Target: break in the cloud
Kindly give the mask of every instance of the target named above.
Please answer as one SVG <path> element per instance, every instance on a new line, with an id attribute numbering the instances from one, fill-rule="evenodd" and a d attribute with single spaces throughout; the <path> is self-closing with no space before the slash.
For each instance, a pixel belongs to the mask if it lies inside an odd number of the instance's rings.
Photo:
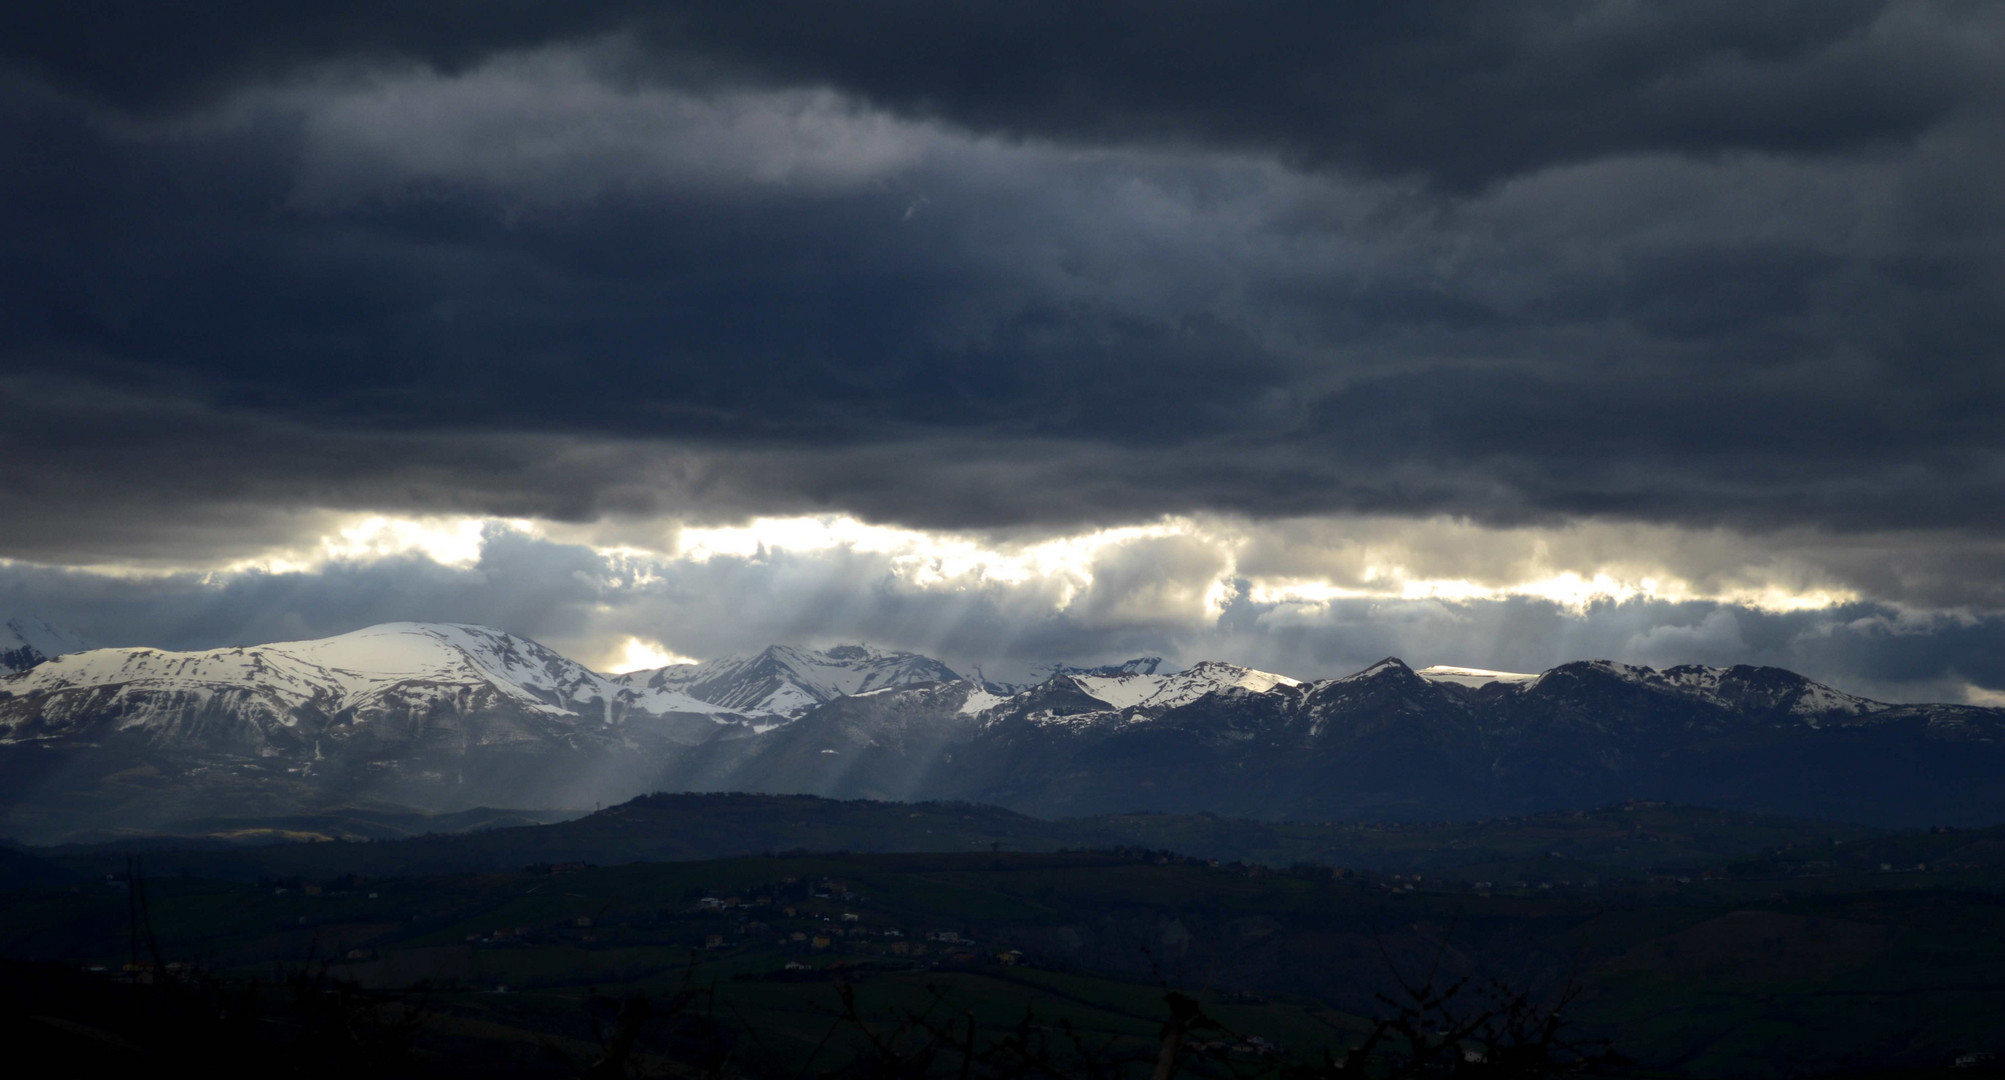
<path id="1" fill-rule="evenodd" d="M 20 563 L 0 565 L 0 606 L 39 611 L 105 641 L 187 647 L 318 636 L 380 621 L 446 619 L 510 626 L 609 671 L 756 649 L 775 640 L 827 644 L 861 639 L 930 653 L 998 679 L 1024 678 L 1053 661 L 1104 662 L 1149 653 L 1180 663 L 1221 657 L 1305 678 L 1345 674 L 1390 653 L 1413 660 L 1532 671 L 1586 655 L 1650 664 L 1757 662 L 1792 667 L 1851 690 L 1898 700 L 1984 700 L 2005 688 L 2005 619 L 1993 613 L 1912 611 L 1872 601 L 1804 556 L 1815 538 L 1752 544 L 1726 533 L 1680 537 L 1672 560 L 1647 566 L 1623 561 L 1648 544 L 1629 527 L 1491 530 L 1445 519 L 1263 522 L 1222 518 L 1171 518 L 1131 527 L 1006 539 L 870 525 L 845 516 L 753 520 L 745 525 L 632 530 L 616 545 L 592 526 L 375 517 L 349 520 L 314 543 L 283 547 L 223 571 L 62 570 Z"/>
<path id="2" fill-rule="evenodd" d="M 774 637 L 868 637 L 1005 663 L 1145 650 L 1232 657 L 1310 675 L 1388 651 L 1522 667 L 1578 655 L 1793 662 L 1852 687 L 2000 685 L 1971 651 L 2005 607 L 2005 245 L 2005 14 L 1993 6 L 1912 0 L 1638 5 L 1612 0 L 1512 4 L 712 5 L 277 4 L 224 16 L 108 0 L 0 13 L 0 336 L 0 540 L 9 606 L 79 622 L 102 639 L 192 643 L 341 628 L 381 616 L 482 619 L 564 640 L 591 658 L 719 651 Z M 800 520 L 871 522 L 837 541 L 699 556 L 679 540 Z"/>

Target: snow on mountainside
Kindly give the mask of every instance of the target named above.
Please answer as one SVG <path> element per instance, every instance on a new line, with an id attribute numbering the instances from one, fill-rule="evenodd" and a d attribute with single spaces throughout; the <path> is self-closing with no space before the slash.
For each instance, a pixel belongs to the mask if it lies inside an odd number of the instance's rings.
<path id="1" fill-rule="evenodd" d="M 1004 694 L 994 686 L 972 686 L 958 711 L 961 716 L 980 715 L 985 726 L 1024 721 L 1041 726 L 1099 726 L 1143 723 L 1167 711 L 1187 706 L 1218 692 L 1262 695 L 1303 685 L 1294 679 L 1232 664 L 1206 660 L 1177 673 L 1163 674 L 1129 668 L 1127 673 L 1056 675 L 1031 687 Z M 1120 672 L 1124 666 L 1112 666 L 1101 671 Z"/>
<path id="2" fill-rule="evenodd" d="M 353 723 L 367 723 L 373 716 L 422 712 L 443 703 L 483 702 L 486 709 L 504 702 L 521 712 L 565 719 L 588 717 L 609 722 L 629 712 L 711 714 L 727 720 L 729 711 L 670 690 L 634 691 L 530 641 L 490 628 L 453 624 L 391 623 L 329 638 L 191 652 L 171 652 L 148 648 L 110 648 L 67 654 L 0 682 L 0 739 L 55 737 L 109 718 L 119 730 L 184 727 L 192 716 L 212 716 L 217 708 L 259 729 L 299 727 L 303 719 L 344 715 Z"/>
<path id="3" fill-rule="evenodd" d="M 1605 660 L 1567 663 L 1537 675 L 1438 665 L 1417 671 L 1416 675 L 1431 682 L 1474 688 L 1498 684 L 1520 693 L 1531 693 L 1555 678 L 1594 677 L 1736 711 L 1787 714 L 1814 723 L 1823 718 L 1860 718 L 1886 711 L 1892 706 L 1841 692 L 1784 669 L 1743 665 L 1722 668 L 1683 664 L 1662 670 Z"/>
<path id="4" fill-rule="evenodd" d="M 452 624 L 392 623 L 322 640 L 274 644 L 260 648 L 329 668 L 356 679 L 354 704 L 363 704 L 385 684 L 415 681 L 446 683 L 485 682 L 527 706 L 556 714 L 590 711 L 596 701 L 598 712 L 609 713 L 616 700 L 645 712 L 719 714 L 729 711 L 673 691 L 636 692 L 608 677 L 597 674 L 531 640 L 486 627 Z"/>
<path id="5" fill-rule="evenodd" d="M 1686 664 L 1661 670 L 1601 660 L 1565 664 L 1541 675 L 1541 681 L 1561 672 L 1585 670 L 1657 691 L 1689 698 L 1726 708 L 1755 711 L 1781 711 L 1810 720 L 1822 717 L 1866 717 L 1893 707 L 1836 690 L 1784 669 L 1741 665 L 1722 668 Z"/>
<path id="6" fill-rule="evenodd" d="M 1298 686 L 1299 681 L 1283 676 L 1222 662 L 1203 661 L 1181 672 L 1165 675 L 1142 673 L 1115 675 L 1073 675 L 1068 678 L 1086 693 L 1118 710 L 1134 708 L 1172 708 L 1192 702 L 1208 693 L 1231 687 L 1264 694 L 1277 686 Z"/>
<path id="7" fill-rule="evenodd" d="M 723 724 L 763 717 L 761 728 L 791 720 L 838 698 L 960 680 L 946 665 L 922 655 L 850 645 L 819 651 L 776 645 L 755 654 L 605 677 L 524 638 L 489 628 L 456 624 L 392 623 L 324 639 L 181 653 L 138 647 L 71 652 L 0 679 L 0 739 L 49 738 L 107 722 L 119 729 L 188 726 L 193 716 L 224 716 L 262 731 L 328 723 L 363 724 L 378 715 L 412 717 L 438 707 L 469 714 L 499 708 L 569 724 L 592 719 L 610 726 L 631 714 L 709 716 Z M 1890 708 L 1773 668 L 1678 666 L 1661 671 L 1607 661 L 1575 662 L 1535 675 L 1438 664 L 1415 672 L 1394 657 L 1355 673 L 1306 685 L 1319 713 L 1367 699 L 1388 678 L 1412 701 L 1474 693 L 1520 698 L 1580 679 L 1634 687 L 1739 712 L 1798 718 L 1807 723 L 1856 721 Z M 971 683 L 956 715 L 1035 713 L 1050 719 L 1108 713 L 1155 713 L 1183 707 L 1219 690 L 1261 694 L 1304 685 L 1281 675 L 1209 660 L 1179 672 L 1159 675 L 1155 657 L 1095 669 L 1069 668 L 1028 689 Z M 21 649 L 64 651 L 73 639 L 39 622 L 13 620 L 0 641 Z"/>
<path id="8" fill-rule="evenodd" d="M 865 645 L 844 645 L 821 651 L 774 645 L 757 654 L 627 673 L 614 678 L 621 685 L 636 691 L 677 692 L 739 713 L 792 718 L 833 699 L 889 688 L 958 680 L 960 676 L 939 661 L 914 653 L 881 651 Z"/>
<path id="9" fill-rule="evenodd" d="M 978 714 L 1010 700 L 1010 696 L 996 693 L 983 684 L 973 684 L 957 715 L 969 716 Z"/>
<path id="10" fill-rule="evenodd" d="M 1428 818 L 1445 814 L 1483 816 L 1536 807 L 1579 807 L 1658 791 L 1697 801 L 1742 800 L 1771 812 L 1895 815 L 1924 813 L 1912 792 L 1940 788 L 1934 777 L 1954 775 L 1971 753 L 2005 757 L 2005 711 L 1956 706 L 1888 706 L 1847 695 L 1781 669 L 1753 667 L 1652 669 L 1597 661 L 1561 665 L 1539 675 L 1442 665 L 1419 672 L 1392 656 L 1350 675 L 1304 684 L 1227 664 L 1207 663 L 1170 675 L 1058 676 L 1008 697 L 966 690 L 922 716 L 925 691 L 913 691 L 895 730 L 857 722 L 850 744 L 816 743 L 843 760 L 817 763 L 786 736 L 824 729 L 826 712 L 810 713 L 799 732 L 774 732 L 772 745 L 748 741 L 738 767 L 702 781 L 715 790 L 790 790 L 844 797 L 957 798 L 1045 813 L 1109 813 L 1142 808 L 1267 816 Z M 890 735 L 920 730 L 918 719 L 948 731 L 930 760 L 894 747 Z M 1950 790 L 1941 808 L 1978 814 Z"/>
<path id="11" fill-rule="evenodd" d="M 1604 661 L 1565 663 L 1535 676 L 1440 664 L 1417 672 L 1391 656 L 1354 674 L 1307 683 L 1233 664 L 1205 662 L 1165 675 L 1146 661 L 1055 675 L 1027 689 L 965 679 L 928 657 L 851 645 L 822 652 L 777 646 L 754 655 L 616 676 L 599 675 L 522 637 L 471 625 L 400 623 L 318 640 L 183 653 L 121 648 L 72 653 L 0 679 L 0 766 L 36 790 L 10 791 L 103 825 L 224 806 L 333 805 L 364 798 L 456 809 L 474 805 L 580 806 L 654 789 L 810 792 L 848 798 L 946 798 L 993 802 L 1046 813 L 1156 808 L 1319 818 L 1480 816 L 1665 793 L 1696 801 L 1739 799 L 1769 811 L 1903 820 L 1927 813 L 1990 815 L 1958 792 L 1968 775 L 2005 775 L 2005 709 L 1872 703 L 1777 668 L 1680 666 L 1659 670 Z M 60 759 L 106 778 L 93 787 L 45 764 Z M 133 770 L 158 769 L 156 787 L 126 783 Z M 2005 809 L 2005 779 L 1983 796 Z"/>
<path id="12" fill-rule="evenodd" d="M 0 676 L 23 671 L 54 657 L 91 647 L 74 634 L 38 618 L 17 617 L 0 624 Z"/>

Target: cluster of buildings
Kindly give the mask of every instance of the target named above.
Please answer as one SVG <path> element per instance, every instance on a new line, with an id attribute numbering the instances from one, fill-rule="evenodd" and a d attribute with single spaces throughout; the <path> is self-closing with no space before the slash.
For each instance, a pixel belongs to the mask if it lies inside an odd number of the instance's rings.
<path id="1" fill-rule="evenodd" d="M 603 930 L 609 941 L 625 945 L 637 943 L 712 951 L 752 948 L 776 949 L 789 957 L 787 970 L 807 970 L 872 961 L 920 965 L 1023 964 L 1025 953 L 1004 943 L 980 943 L 959 927 L 910 928 L 889 915 L 873 912 L 867 900 L 843 881 L 826 878 L 806 881 L 791 877 L 746 890 L 709 889 L 680 907 L 662 908 L 657 914 L 603 926 L 595 915 L 579 914 L 550 925 L 515 925 L 482 929 L 464 936 L 467 945 L 489 948 L 598 943 Z"/>
<path id="2" fill-rule="evenodd" d="M 819 955 L 956 964 L 991 962 L 1008 966 L 1022 964 L 1025 955 L 1015 948 L 988 949 L 956 927 L 909 931 L 888 918 L 867 917 L 863 912 L 842 909 L 867 906 L 868 901 L 841 881 L 824 878 L 808 884 L 785 878 L 776 887 L 750 896 L 710 893 L 696 900 L 691 915 L 744 913 L 760 916 L 742 921 L 730 930 L 705 931 L 703 948 L 717 950 L 759 945 L 778 946 L 797 955 L 783 970 L 802 971 L 816 968 L 809 958 Z M 806 896 L 798 902 L 784 902 L 804 890 Z"/>

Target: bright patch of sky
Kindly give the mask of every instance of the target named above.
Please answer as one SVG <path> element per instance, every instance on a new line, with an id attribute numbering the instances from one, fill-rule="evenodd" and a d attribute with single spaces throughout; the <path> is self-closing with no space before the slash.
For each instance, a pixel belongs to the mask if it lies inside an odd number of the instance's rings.
<path id="1" fill-rule="evenodd" d="M 1990 689 L 1974 684 L 1967 684 L 1965 688 L 1966 703 L 1974 706 L 1997 708 L 2005 708 L 2005 690 Z"/>
<path id="2" fill-rule="evenodd" d="M 672 665 L 697 663 L 697 659 L 675 653 L 665 648 L 658 642 L 628 635 L 614 660 L 600 669 L 612 674 L 620 674 L 632 671 L 655 669 Z"/>
<path id="3" fill-rule="evenodd" d="M 532 532 L 535 527 L 531 522 L 470 517 L 394 517 L 382 515 L 360 515 L 342 520 L 315 542 L 276 549 L 220 568 L 224 572 L 260 571 L 276 573 L 312 571 L 333 562 L 363 562 L 389 558 L 421 556 L 443 566 L 466 568 L 479 563 L 487 530 L 498 527 Z"/>
<path id="4" fill-rule="evenodd" d="M 1056 584 L 1062 608 L 1094 581 L 1094 566 L 1107 551 L 1142 540 L 1199 534 L 1202 529 L 1189 519 L 1172 518 L 1153 524 L 1104 529 L 1021 544 L 986 544 L 975 538 L 866 523 L 845 515 L 812 517 L 759 518 L 741 526 L 683 527 L 671 556 L 704 563 L 718 558 L 756 559 L 777 552 L 807 554 L 841 549 L 888 556 L 901 582 L 922 589 L 1024 585 L 1041 579 Z"/>
<path id="5" fill-rule="evenodd" d="M 1188 517 L 1020 541 L 868 523 L 847 515 L 758 517 L 742 524 L 665 527 L 660 546 L 586 544 L 619 573 L 610 576 L 619 588 L 646 588 L 673 564 L 857 554 L 884 558 L 898 587 L 921 591 L 1031 591 L 1044 595 L 1055 610 L 1068 610 L 1125 556 L 1146 558 L 1149 543 L 1176 540 L 1214 555 L 1198 578 L 1150 581 L 1152 603 L 1176 607 L 1181 615 L 1216 620 L 1236 598 L 1262 605 L 1313 608 L 1351 600 L 1433 600 L 1451 603 L 1536 597 L 1575 612 L 1609 600 L 1711 601 L 1775 612 L 1825 609 L 1862 600 L 1860 592 L 1831 583 L 1808 582 L 1796 567 L 1741 565 L 1707 583 L 1652 564 L 1649 551 L 1626 550 L 1596 566 L 1591 543 L 1581 552 L 1524 529 L 1483 532 L 1460 523 L 1421 521 L 1361 525 L 1361 535 L 1332 535 L 1341 523 L 1319 523 L 1317 534 L 1278 538 L 1264 523 Z M 221 572 L 309 572 L 332 563 L 418 557 L 457 569 L 477 566 L 488 538 L 499 530 L 566 543 L 584 535 L 574 527 L 511 519 L 357 515 L 338 520 L 319 538 L 214 569 Z M 657 644 L 632 638 L 617 654 L 620 671 L 680 662 Z M 1272 573 L 1289 562 L 1317 566 L 1323 573 Z M 1525 548 L 1524 556 L 1498 560 L 1496 549 Z M 1124 598 L 1102 596 L 1097 602 L 1118 609 Z M 1553 565 L 1571 554 L 1576 565 Z"/>

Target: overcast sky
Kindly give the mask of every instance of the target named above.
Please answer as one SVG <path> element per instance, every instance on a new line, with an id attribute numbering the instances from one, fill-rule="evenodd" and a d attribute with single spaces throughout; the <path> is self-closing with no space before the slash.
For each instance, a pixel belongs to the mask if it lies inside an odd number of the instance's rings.
<path id="1" fill-rule="evenodd" d="M 1525 670 L 1577 658 L 1781 665 L 1882 698 L 2005 701 L 2005 6 L 1985 2 L 1063 3 L 275 3 L 195 15 L 174 4 L 83 0 L 0 11 L 0 615 L 40 615 L 103 643 L 198 647 L 334 633 L 389 619 L 476 620 L 534 636 L 597 666 L 862 639 L 1008 675 L 1057 660 L 1228 658 L 1304 678 L 1346 673 L 1380 657 Z"/>

